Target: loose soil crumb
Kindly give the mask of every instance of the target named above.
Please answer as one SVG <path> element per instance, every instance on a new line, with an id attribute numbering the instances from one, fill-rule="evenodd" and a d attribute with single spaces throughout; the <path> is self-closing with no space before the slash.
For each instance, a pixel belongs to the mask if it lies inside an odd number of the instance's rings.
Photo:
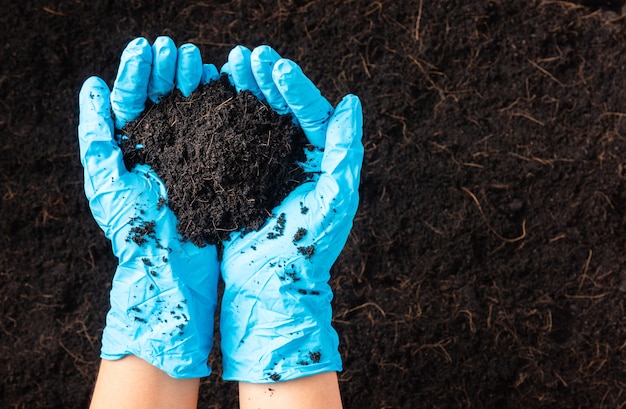
<path id="1" fill-rule="evenodd" d="M 300 227 L 294 235 L 293 240 L 294 243 L 298 242 L 306 235 L 307 231 L 307 230 L 301 227 Z"/>
<path id="2" fill-rule="evenodd" d="M 149 164 L 162 179 L 168 190 L 168 204 L 178 218 L 180 235 L 199 245 L 216 244 L 228 237 L 231 232 L 241 230 L 247 231 L 258 229 L 289 192 L 307 177 L 298 163 L 305 161 L 304 152 L 306 140 L 301 129 L 293 124 L 291 115 L 280 116 L 248 91 L 237 93 L 229 83 L 226 76 L 201 87 L 187 99 L 178 90 L 163 98 L 159 104 L 151 104 L 138 119 L 128 124 L 123 130 L 125 137 L 121 144 L 126 165 L 130 169 L 138 163 Z"/>

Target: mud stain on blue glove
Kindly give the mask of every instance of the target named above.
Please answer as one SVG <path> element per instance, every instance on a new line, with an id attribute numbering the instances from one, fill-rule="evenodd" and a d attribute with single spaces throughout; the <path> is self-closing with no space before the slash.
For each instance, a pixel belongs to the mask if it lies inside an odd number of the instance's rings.
<path id="1" fill-rule="evenodd" d="M 285 213 L 281 213 L 277 219 L 276 222 L 275 227 L 272 229 L 275 231 L 270 232 L 267 234 L 267 238 L 272 240 L 280 237 L 284 235 L 285 228 L 286 222 L 286 217 Z"/>

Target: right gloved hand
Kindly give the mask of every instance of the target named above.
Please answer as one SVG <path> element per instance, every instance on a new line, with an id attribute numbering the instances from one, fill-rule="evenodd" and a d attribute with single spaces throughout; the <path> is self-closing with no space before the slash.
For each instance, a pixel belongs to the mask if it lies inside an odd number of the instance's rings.
<path id="1" fill-rule="evenodd" d="M 227 73 L 238 90 L 249 90 L 281 114 L 292 113 L 314 148 L 307 152 L 306 170 L 316 172 L 313 178 L 297 187 L 272 211 L 273 215 L 262 228 L 243 235 L 239 232 L 231 234 L 230 240 L 224 242 L 222 273 L 225 284 L 220 323 L 225 379 L 254 383 L 269 383 L 340 370 L 342 365 L 338 349 L 338 336 L 331 324 L 332 314 L 331 307 L 332 291 L 329 285 L 330 270 L 347 240 L 358 205 L 358 189 L 363 156 L 361 103 L 355 95 L 347 95 L 334 109 L 295 63 L 281 58 L 271 47 L 263 46 L 251 51 L 243 47 L 234 48 L 221 72 Z"/>
<path id="2" fill-rule="evenodd" d="M 130 354 L 137 356 L 176 378 L 195 378 L 208 375 L 210 371 L 207 362 L 213 339 L 214 312 L 216 307 L 219 265 L 215 246 L 198 247 L 189 242 L 182 241 L 178 234 L 176 217 L 168 207 L 163 205 L 167 200 L 166 188 L 155 172 L 146 165 L 138 165 L 129 172 L 125 167 L 121 151 L 115 140 L 115 127 L 120 128 L 140 115 L 148 98 L 156 102 L 176 86 L 186 97 L 201 83 L 217 78 L 217 71 L 213 65 L 202 64 L 199 51 L 194 45 L 183 45 L 177 50 L 172 40 L 166 37 L 159 37 L 152 46 L 143 38 L 134 39 L 123 52 L 117 77 L 111 93 L 103 79 L 92 77 L 86 80 L 79 94 L 80 115 L 78 131 L 81 162 L 84 168 L 84 187 L 93 216 L 111 242 L 113 251 L 119 260 L 110 295 L 111 306 L 103 333 L 101 357 L 108 360 L 116 360 Z"/>

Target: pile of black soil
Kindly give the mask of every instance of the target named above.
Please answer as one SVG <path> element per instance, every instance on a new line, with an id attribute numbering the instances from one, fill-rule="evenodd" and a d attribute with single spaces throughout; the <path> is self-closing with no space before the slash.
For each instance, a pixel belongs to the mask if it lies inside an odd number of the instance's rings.
<path id="1" fill-rule="evenodd" d="M 216 244 L 225 239 L 234 231 L 258 229 L 271 214 L 271 210 L 276 206 L 299 184 L 307 177 L 299 163 L 306 160 L 304 153 L 306 139 L 301 129 L 293 123 L 291 115 L 279 115 L 248 91 L 237 92 L 223 75 L 220 79 L 201 86 L 187 98 L 177 90 L 162 98 L 159 103 L 149 105 L 140 117 L 124 126 L 123 132 L 126 136 L 121 143 L 126 165 L 130 170 L 138 163 L 149 164 L 162 179 L 168 191 L 168 204 L 177 216 L 179 233 L 185 238 L 199 245 Z"/>

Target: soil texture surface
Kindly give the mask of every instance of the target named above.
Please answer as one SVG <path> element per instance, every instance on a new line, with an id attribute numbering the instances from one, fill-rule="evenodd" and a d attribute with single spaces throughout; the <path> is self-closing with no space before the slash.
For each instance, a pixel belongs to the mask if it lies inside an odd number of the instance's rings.
<path id="1" fill-rule="evenodd" d="M 347 92 L 360 96 L 364 109 L 364 161 L 359 208 L 349 240 L 332 270 L 334 325 L 339 334 L 344 369 L 339 375 L 345 408 L 622 408 L 626 407 L 626 25 L 623 1 L 479 0 L 338 1 L 262 0 L 255 2 L 225 1 L 0 1 L 0 306 L 0 408 L 87 408 L 99 362 L 100 339 L 109 303 L 110 284 L 117 264 L 110 245 L 92 217 L 84 193 L 77 138 L 78 92 L 84 79 L 97 74 L 112 86 L 123 47 L 138 35 L 153 41 L 159 35 L 170 35 L 178 45 L 189 42 L 199 45 L 204 61 L 221 67 L 233 46 L 270 44 L 283 56 L 296 61 L 334 106 Z M 214 373 L 202 380 L 199 408 L 237 408 L 237 385 L 221 380 L 220 350 L 215 346 L 210 358 Z"/>
<path id="2" fill-rule="evenodd" d="M 199 245 L 218 244 L 233 232 L 255 230 L 262 226 L 273 210 L 306 176 L 298 163 L 305 162 L 306 139 L 301 129 L 293 124 L 291 115 L 279 115 L 249 92 L 236 92 L 225 76 L 200 87 L 186 99 L 178 90 L 163 97 L 158 104 L 150 104 L 141 116 L 124 127 L 121 145 L 128 170 L 139 164 L 148 164 L 164 182 L 168 193 L 167 204 L 178 218 L 178 229 L 183 238 Z"/>

